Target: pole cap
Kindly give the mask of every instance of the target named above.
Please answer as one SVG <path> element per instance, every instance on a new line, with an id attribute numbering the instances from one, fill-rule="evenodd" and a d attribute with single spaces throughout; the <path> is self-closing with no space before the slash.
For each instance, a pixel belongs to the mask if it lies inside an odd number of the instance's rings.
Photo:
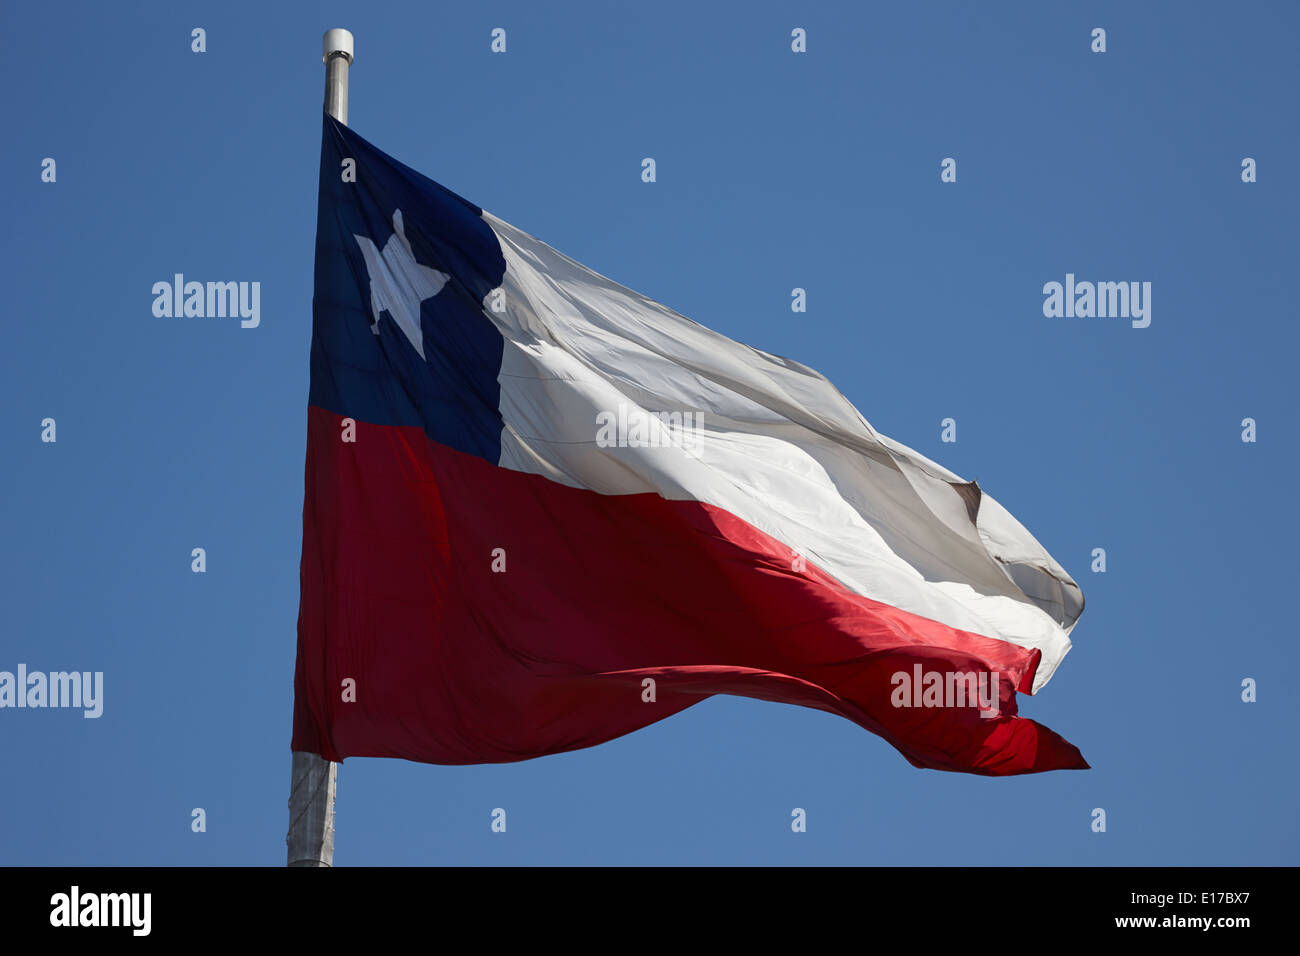
<path id="1" fill-rule="evenodd" d="M 347 29 L 335 28 L 327 31 L 323 37 L 323 61 L 328 62 L 332 55 L 339 54 L 344 55 L 350 65 L 354 60 L 354 37 Z"/>

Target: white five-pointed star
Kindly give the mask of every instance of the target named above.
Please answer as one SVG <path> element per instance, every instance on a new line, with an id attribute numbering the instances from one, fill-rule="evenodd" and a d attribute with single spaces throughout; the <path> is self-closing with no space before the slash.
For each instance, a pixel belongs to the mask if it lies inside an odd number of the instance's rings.
<path id="1" fill-rule="evenodd" d="M 370 278 L 370 289 L 373 318 L 371 329 L 377 336 L 381 312 L 387 311 L 424 359 L 420 312 L 422 300 L 438 295 L 450 276 L 416 262 L 411 246 L 405 235 L 402 214 L 399 208 L 393 215 L 394 231 L 381 253 L 370 238 L 353 234 L 363 255 Z"/>

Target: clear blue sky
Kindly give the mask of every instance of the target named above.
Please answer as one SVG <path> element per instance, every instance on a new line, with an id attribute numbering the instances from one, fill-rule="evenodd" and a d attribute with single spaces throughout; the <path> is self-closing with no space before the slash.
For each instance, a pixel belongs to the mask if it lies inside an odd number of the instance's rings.
<path id="1" fill-rule="evenodd" d="M 891 4 L 548 4 L 511 3 L 273 4 L 5 4 L 3 199 L 6 307 L 0 369 L 0 669 L 104 671 L 104 714 L 0 709 L 0 864 L 282 864 L 284 860 L 321 98 L 320 34 L 338 25 L 356 34 L 350 125 L 381 148 L 593 268 L 734 338 L 822 370 L 878 429 L 982 484 L 1031 530 L 1081 583 L 1087 602 L 1070 654 L 1046 690 L 1020 707 L 1080 746 L 1094 770 L 995 780 L 914 769 L 883 741 L 841 718 L 792 707 L 721 696 L 603 747 L 516 764 L 450 768 L 358 757 L 340 768 L 336 864 L 660 863 L 907 864 L 1295 864 L 1297 860 L 1296 534 L 1296 329 L 1298 9 L 1293 3 Z M 262 323 L 153 317 L 151 286 L 180 272 L 193 279 L 260 281 Z M 1044 317 L 1042 285 L 1070 272 L 1082 279 L 1152 282 L 1152 323 Z M 507 29 L 507 54 L 489 52 L 491 28 Z M 808 314 L 790 313 L 793 287 L 807 289 Z M 790 52 L 791 28 L 807 29 L 808 53 Z M 508 810 L 507 834 L 490 833 L 492 808 Z M 1240 702 L 1242 678 L 1258 680 L 1258 703 Z M 958 420 L 958 442 L 940 443 L 942 418 Z M 1089 52 L 1092 28 L 1107 29 L 1107 53 Z M 957 183 L 939 182 L 942 158 L 957 159 Z M 190 573 L 193 547 L 207 549 L 207 574 Z M 1258 160 L 1258 183 L 1241 182 L 1242 157 Z M 808 833 L 790 832 L 793 807 L 807 809 Z M 57 419 L 57 444 L 39 441 L 44 417 Z M 1089 572 L 1094 547 L 1107 549 L 1107 573 Z M 207 53 L 191 53 L 191 28 L 206 29 Z M 42 158 L 57 160 L 57 183 L 40 182 Z M 1093 807 L 1108 812 L 1107 833 L 1089 830 Z M 645 156 L 657 159 L 658 183 L 640 181 Z M 206 809 L 207 833 L 190 832 L 192 808 Z M 1241 442 L 1242 418 L 1258 421 L 1258 442 Z"/>

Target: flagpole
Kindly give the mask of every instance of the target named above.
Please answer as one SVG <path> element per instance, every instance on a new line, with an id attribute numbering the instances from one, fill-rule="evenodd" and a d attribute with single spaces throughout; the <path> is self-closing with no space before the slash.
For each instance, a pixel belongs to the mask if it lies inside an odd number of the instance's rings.
<path id="1" fill-rule="evenodd" d="M 310 752 L 293 751 L 291 768 L 291 790 L 288 803 L 290 820 L 287 838 L 287 867 L 331 867 L 333 861 L 335 801 L 337 786 L 337 764 Z M 326 69 L 325 110 L 341 124 L 348 125 L 348 86 L 349 68 L 353 59 L 354 41 L 351 33 L 343 29 L 331 29 L 323 35 L 323 59 Z"/>

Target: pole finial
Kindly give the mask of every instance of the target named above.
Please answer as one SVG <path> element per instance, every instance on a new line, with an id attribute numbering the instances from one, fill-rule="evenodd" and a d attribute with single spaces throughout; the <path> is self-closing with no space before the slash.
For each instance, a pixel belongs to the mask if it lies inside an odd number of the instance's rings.
<path id="1" fill-rule="evenodd" d="M 348 124 L 348 72 L 353 59 L 354 42 L 353 36 L 348 30 L 335 28 L 327 31 L 323 37 L 323 58 L 326 72 L 325 111 L 343 126 Z"/>
<path id="2" fill-rule="evenodd" d="M 343 55 L 350 65 L 354 58 L 354 38 L 349 30 L 338 28 L 327 30 L 323 37 L 323 61 L 327 63 L 332 55 Z"/>

